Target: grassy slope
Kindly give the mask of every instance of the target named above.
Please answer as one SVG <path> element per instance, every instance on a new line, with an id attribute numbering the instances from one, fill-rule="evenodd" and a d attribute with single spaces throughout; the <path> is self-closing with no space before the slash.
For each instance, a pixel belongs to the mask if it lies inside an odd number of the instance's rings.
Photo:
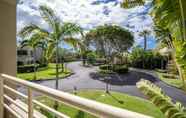
<path id="1" fill-rule="evenodd" d="M 79 96 L 94 100 L 108 104 L 118 107 L 126 109 L 137 112 L 155 117 L 156 118 L 164 118 L 164 116 L 158 108 L 153 105 L 153 104 L 146 100 L 139 98 L 116 92 L 111 92 L 111 95 L 106 94 L 104 93 L 106 92 L 97 90 L 95 91 L 89 90 L 86 90 L 78 92 L 78 96 Z M 80 111 L 73 108 L 71 108 L 65 105 L 60 105 L 59 110 L 60 111 L 68 115 L 73 118 L 94 118 L 94 116 L 92 116 Z M 45 100 L 41 100 L 43 98 L 39 98 L 41 101 L 48 105 L 52 107 L 53 102 L 51 100 L 44 98 Z M 49 118 L 52 118 L 51 115 L 48 114 Z"/>
<path id="2" fill-rule="evenodd" d="M 178 79 L 170 79 L 163 77 L 162 73 L 160 72 L 156 72 L 160 79 L 166 83 L 172 86 L 176 87 L 180 89 L 182 89 L 186 91 L 183 87 L 182 80 Z"/>
<path id="3" fill-rule="evenodd" d="M 49 64 L 48 67 L 38 70 L 37 75 L 37 80 L 48 79 L 55 78 L 56 74 L 55 64 Z M 32 72 L 30 73 L 18 73 L 17 76 L 19 78 L 27 80 L 33 80 L 34 73 Z M 66 77 L 67 76 L 71 73 L 70 70 L 65 69 L 65 72 L 63 73 L 61 72 L 59 76 L 59 77 L 63 78 L 61 77 Z"/>

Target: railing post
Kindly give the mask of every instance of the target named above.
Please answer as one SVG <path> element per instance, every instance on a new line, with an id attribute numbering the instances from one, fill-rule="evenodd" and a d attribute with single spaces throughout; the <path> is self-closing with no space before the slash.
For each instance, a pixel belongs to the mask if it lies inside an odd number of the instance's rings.
<path id="1" fill-rule="evenodd" d="M 33 98 L 32 93 L 32 89 L 30 88 L 28 88 L 28 118 L 33 118 L 33 111 L 34 107 L 33 109 L 33 104 L 32 100 Z"/>
<path id="2" fill-rule="evenodd" d="M 0 74 L 0 118 L 3 118 L 4 116 L 4 96 L 3 98 L 4 94 L 4 81 L 2 77 L 1 76 Z"/>

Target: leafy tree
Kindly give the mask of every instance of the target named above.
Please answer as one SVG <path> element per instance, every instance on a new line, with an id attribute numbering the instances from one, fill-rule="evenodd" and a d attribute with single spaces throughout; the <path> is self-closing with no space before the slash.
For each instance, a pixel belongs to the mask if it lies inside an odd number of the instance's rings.
<path id="1" fill-rule="evenodd" d="M 97 52 L 99 52 L 105 57 L 111 57 L 112 54 L 117 52 L 121 53 L 128 50 L 133 44 L 134 40 L 133 34 L 125 29 L 115 25 L 102 25 L 104 26 L 99 26 L 96 28 L 91 30 L 86 34 L 86 38 L 89 42 L 92 45 L 96 48 Z"/>

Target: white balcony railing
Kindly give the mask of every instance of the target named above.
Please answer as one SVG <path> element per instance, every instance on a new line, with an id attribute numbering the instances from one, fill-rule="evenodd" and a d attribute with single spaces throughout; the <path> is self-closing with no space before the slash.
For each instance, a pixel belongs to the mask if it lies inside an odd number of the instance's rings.
<path id="1" fill-rule="evenodd" d="M 13 77 L 8 75 L 2 74 L 0 76 L 0 118 L 4 118 L 4 108 L 16 117 L 20 118 L 25 117 L 18 114 L 16 110 L 9 106 L 12 104 L 26 113 L 26 117 L 31 118 L 40 118 L 35 112 L 34 108 L 37 106 L 41 107 L 46 110 L 52 113 L 57 117 L 62 118 L 69 118 L 68 116 L 49 107 L 33 98 L 33 92 L 38 92 L 43 94 L 57 101 L 70 106 L 78 109 L 91 114 L 97 117 L 106 118 L 151 118 L 151 117 L 141 114 L 123 109 L 122 109 L 108 105 L 94 101 L 83 98 L 64 92 L 60 91 L 37 84 Z M 17 85 L 26 87 L 28 94 L 26 95 L 12 88 L 7 83 L 15 84 Z M 10 94 L 6 94 L 7 92 L 10 93 L 10 92 L 16 96 L 18 96 L 17 99 L 21 97 L 27 101 L 27 107 L 24 107 L 12 97 L 8 96 Z"/>

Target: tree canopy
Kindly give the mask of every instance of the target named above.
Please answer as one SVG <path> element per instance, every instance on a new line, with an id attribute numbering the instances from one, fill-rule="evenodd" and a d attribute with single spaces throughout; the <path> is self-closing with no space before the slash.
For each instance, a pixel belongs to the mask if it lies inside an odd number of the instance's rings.
<path id="1" fill-rule="evenodd" d="M 134 38 L 132 33 L 125 29 L 119 26 L 113 25 L 102 25 L 104 26 L 99 26 L 96 28 L 89 31 L 86 35 L 86 39 L 88 40 L 89 44 L 94 46 L 95 47 L 97 51 L 102 52 L 103 55 L 109 55 L 113 53 L 117 52 L 121 53 L 128 50 L 133 44 L 134 42 Z"/>

